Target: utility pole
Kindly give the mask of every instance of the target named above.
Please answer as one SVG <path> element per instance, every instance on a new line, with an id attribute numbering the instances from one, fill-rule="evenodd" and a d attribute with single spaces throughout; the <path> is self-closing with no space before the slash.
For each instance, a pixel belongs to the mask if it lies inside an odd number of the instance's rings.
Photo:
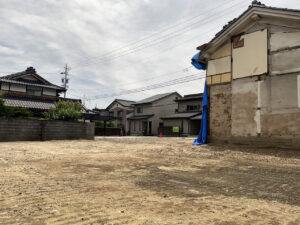
<path id="1" fill-rule="evenodd" d="M 69 75 L 68 72 L 72 69 L 66 65 L 68 64 L 66 64 L 64 68 L 64 72 L 61 72 L 62 75 L 64 75 L 61 81 L 62 81 L 62 85 L 65 89 L 66 91 L 64 93 L 64 98 L 66 98 L 66 92 L 68 88 L 69 79 L 68 76 Z"/>

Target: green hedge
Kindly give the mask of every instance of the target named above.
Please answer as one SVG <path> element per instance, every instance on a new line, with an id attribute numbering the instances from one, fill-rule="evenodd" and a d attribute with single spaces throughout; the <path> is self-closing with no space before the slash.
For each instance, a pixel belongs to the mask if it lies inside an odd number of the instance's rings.
<path id="1" fill-rule="evenodd" d="M 28 109 L 25 108 L 19 107 L 4 106 L 4 100 L 0 97 L 0 117 L 15 118 L 27 118 L 33 115 L 31 113 Z"/>

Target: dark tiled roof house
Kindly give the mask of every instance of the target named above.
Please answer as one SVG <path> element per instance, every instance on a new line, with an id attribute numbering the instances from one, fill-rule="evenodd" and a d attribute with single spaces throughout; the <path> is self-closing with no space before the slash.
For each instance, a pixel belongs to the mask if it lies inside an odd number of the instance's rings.
<path id="1" fill-rule="evenodd" d="M 82 102 L 78 99 L 67 99 L 59 97 L 60 93 L 64 93 L 66 91 L 64 88 L 51 83 L 36 73 L 35 69 L 33 67 L 29 67 L 24 71 L 0 77 L 0 95 L 4 101 L 5 106 L 22 107 L 27 108 L 35 114 L 39 114 L 40 113 L 48 110 L 52 107 L 54 107 L 54 103 L 60 100 L 66 100 Z"/>

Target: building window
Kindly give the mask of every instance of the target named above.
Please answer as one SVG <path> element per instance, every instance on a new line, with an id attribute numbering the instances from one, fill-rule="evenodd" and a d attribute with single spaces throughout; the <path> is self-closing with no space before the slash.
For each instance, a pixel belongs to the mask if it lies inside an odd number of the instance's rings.
<path id="1" fill-rule="evenodd" d="M 200 109 L 200 105 L 187 105 L 186 107 L 186 111 L 199 111 Z"/>
<path id="2" fill-rule="evenodd" d="M 42 96 L 42 88 L 38 87 L 33 87 L 29 86 L 28 88 L 27 86 L 27 95 L 32 96 Z"/>
<path id="3" fill-rule="evenodd" d="M 143 111 L 143 110 L 142 106 L 138 106 L 137 109 L 137 113 L 142 113 Z"/>
<path id="4" fill-rule="evenodd" d="M 122 117 L 123 115 L 123 111 L 118 111 L 118 117 Z"/>

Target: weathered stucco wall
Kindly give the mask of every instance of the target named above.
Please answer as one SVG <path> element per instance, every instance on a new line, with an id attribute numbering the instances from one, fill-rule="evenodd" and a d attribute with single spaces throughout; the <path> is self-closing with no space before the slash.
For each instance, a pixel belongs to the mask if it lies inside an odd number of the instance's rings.
<path id="1" fill-rule="evenodd" d="M 232 117 L 231 115 L 232 123 L 232 136 L 257 136 L 257 124 L 256 119 L 257 103 L 258 105 L 257 98 L 257 86 L 256 77 L 251 78 L 247 78 L 234 80 L 232 82 Z"/>
<path id="2" fill-rule="evenodd" d="M 213 86 L 209 87 L 210 104 L 209 117 L 210 115 L 209 122 L 209 135 L 212 136 L 218 136 L 223 137 L 230 136 L 231 134 L 231 84 L 227 84 L 223 85 Z"/>

